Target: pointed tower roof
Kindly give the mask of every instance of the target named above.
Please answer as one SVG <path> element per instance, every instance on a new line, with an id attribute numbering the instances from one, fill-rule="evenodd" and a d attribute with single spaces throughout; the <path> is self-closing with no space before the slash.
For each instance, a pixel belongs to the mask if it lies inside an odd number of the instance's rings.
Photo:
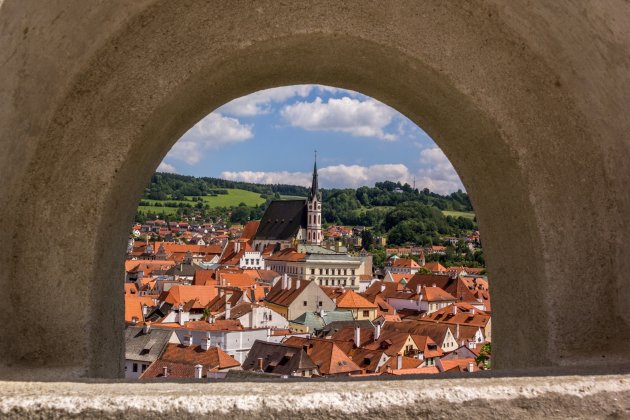
<path id="1" fill-rule="evenodd" d="M 315 150 L 315 157 L 313 173 L 312 184 L 311 190 L 309 195 L 309 199 L 311 199 L 314 197 L 318 197 L 319 199 L 320 193 L 319 195 L 318 178 L 317 166 L 316 161 L 317 153 Z"/>

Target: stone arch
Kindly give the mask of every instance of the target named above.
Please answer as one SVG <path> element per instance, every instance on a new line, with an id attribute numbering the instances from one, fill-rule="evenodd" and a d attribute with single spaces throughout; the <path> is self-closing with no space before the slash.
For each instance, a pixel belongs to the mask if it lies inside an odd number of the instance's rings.
<path id="1" fill-rule="evenodd" d="M 1 289 L 7 291 L 9 309 L 1 312 L 0 355 L 8 366 L 60 368 L 66 376 L 119 376 L 122 356 L 122 265 L 129 223 L 145 182 L 177 138 L 200 118 L 227 101 L 257 90 L 288 84 L 319 83 L 361 91 L 398 109 L 430 134 L 450 158 L 471 195 L 483 233 L 492 283 L 497 368 L 593 363 L 625 359 L 630 342 L 623 312 L 627 245 L 619 241 L 630 229 L 620 216 L 630 205 L 620 192 L 628 177 L 624 139 L 623 100 L 614 71 L 605 77 L 597 72 L 609 62 L 595 56 L 589 69 L 600 84 L 596 89 L 582 86 L 574 71 L 582 61 L 581 53 L 565 40 L 575 21 L 588 34 L 600 31 L 598 20 L 563 14 L 564 2 L 554 10 L 482 1 L 468 7 L 431 0 L 421 4 L 393 1 L 387 7 L 361 2 L 294 4 L 262 3 L 254 7 L 244 3 L 214 4 L 202 1 L 176 2 L 147 0 L 129 5 L 113 2 L 91 11 L 79 1 L 56 7 L 5 1 L 0 8 L 6 69 L 16 71 L 0 85 L 14 100 L 1 108 L 2 138 L 8 152 L 1 159 L 4 183 L 0 217 L 7 229 L 0 249 Z M 558 25 L 553 33 L 530 29 L 541 15 Z M 566 52 L 561 66 L 556 63 L 556 49 Z M 600 105 L 591 116 L 586 105 L 594 102 Z M 593 15 L 606 15 L 610 10 L 596 9 Z M 41 307 L 55 309 L 43 317 Z M 598 293 L 583 293 L 587 285 Z M 605 125 L 600 117 L 612 114 Z"/>

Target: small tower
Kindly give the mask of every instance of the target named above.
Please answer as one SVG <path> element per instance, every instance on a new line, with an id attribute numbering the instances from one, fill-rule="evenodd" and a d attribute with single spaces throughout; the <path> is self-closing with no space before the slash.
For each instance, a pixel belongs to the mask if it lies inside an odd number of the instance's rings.
<path id="1" fill-rule="evenodd" d="M 318 185 L 318 177 L 316 161 L 316 151 L 315 153 L 315 159 L 311 191 L 310 191 L 307 203 L 307 223 L 306 240 L 308 244 L 319 245 L 322 241 L 321 214 L 321 194 Z"/>

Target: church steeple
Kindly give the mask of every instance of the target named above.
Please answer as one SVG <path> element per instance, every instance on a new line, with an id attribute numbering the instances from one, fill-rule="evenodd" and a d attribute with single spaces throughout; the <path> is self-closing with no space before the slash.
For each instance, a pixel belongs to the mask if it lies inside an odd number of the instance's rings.
<path id="1" fill-rule="evenodd" d="M 309 197 L 309 202 L 313 197 L 317 197 L 319 200 L 320 194 L 319 196 L 318 178 L 317 165 L 316 161 L 317 155 L 317 151 L 315 151 L 315 157 L 313 173 L 312 180 L 312 185 Z"/>
<path id="2" fill-rule="evenodd" d="M 306 239 L 307 243 L 312 244 L 319 245 L 322 240 L 321 215 L 321 194 L 319 190 L 318 181 L 317 165 L 316 161 L 317 153 L 315 150 L 315 160 L 313 172 L 312 186 L 309 195 L 307 206 L 307 222 Z"/>

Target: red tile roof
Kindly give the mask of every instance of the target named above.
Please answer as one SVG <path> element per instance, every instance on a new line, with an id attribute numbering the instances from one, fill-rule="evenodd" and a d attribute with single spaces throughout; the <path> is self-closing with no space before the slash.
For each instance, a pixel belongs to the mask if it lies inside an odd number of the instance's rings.
<path id="1" fill-rule="evenodd" d="M 337 308 L 344 309 L 376 309 L 377 305 L 369 301 L 365 298 L 352 290 L 348 290 L 337 298 L 336 304 Z"/>
<path id="2" fill-rule="evenodd" d="M 320 373 L 324 375 L 344 375 L 354 373 L 361 373 L 361 368 L 331 340 L 319 339 L 300 339 L 297 337 L 291 337 L 282 344 L 305 347 L 307 354 L 319 368 Z"/>
<path id="3" fill-rule="evenodd" d="M 216 286 L 209 286 L 175 285 L 170 288 L 165 294 L 164 301 L 173 305 L 173 306 L 177 306 L 181 304 L 185 304 L 192 300 L 197 300 L 202 307 L 207 305 L 218 293 Z"/>

